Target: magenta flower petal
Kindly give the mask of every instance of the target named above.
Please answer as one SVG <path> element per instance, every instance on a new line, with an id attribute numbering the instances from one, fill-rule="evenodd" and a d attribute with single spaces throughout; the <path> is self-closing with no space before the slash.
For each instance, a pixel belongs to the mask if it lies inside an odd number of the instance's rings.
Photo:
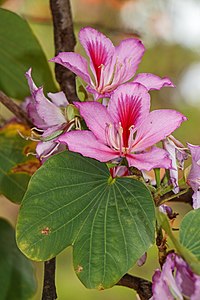
<path id="1" fill-rule="evenodd" d="M 116 47 L 115 51 L 116 69 L 114 78 L 112 84 L 114 85 L 118 85 L 123 82 L 127 82 L 129 80 L 134 76 L 139 64 L 140 63 L 145 50 L 145 48 L 141 41 L 135 38 L 131 38 L 121 41 L 121 43 Z"/>
<path id="2" fill-rule="evenodd" d="M 72 52 L 61 52 L 55 57 L 50 60 L 52 62 L 54 62 L 62 65 L 67 68 L 73 72 L 77 75 L 81 77 L 86 83 L 91 84 L 91 81 L 90 76 L 88 70 L 88 64 L 86 59 L 80 55 L 76 53 Z"/>
<path id="3" fill-rule="evenodd" d="M 149 73 L 140 73 L 134 78 L 134 82 L 135 82 L 139 83 L 143 85 L 149 90 L 159 90 L 163 87 L 174 87 L 174 85 L 169 78 L 165 77 L 164 78 L 160 78 L 159 76 Z"/>
<path id="4" fill-rule="evenodd" d="M 134 125 L 137 128 L 146 117 L 149 113 L 150 107 L 150 96 L 148 93 L 146 88 L 139 84 L 128 83 L 117 88 L 111 97 L 108 106 L 108 111 L 110 115 L 112 115 L 113 120 L 117 123 L 121 122 L 123 129 L 129 130 L 130 126 Z"/>
<path id="5" fill-rule="evenodd" d="M 72 131 L 64 134 L 60 136 L 57 140 L 61 143 L 63 143 L 67 145 L 70 151 L 78 152 L 79 153 L 87 157 L 93 158 L 98 160 L 102 162 L 106 162 L 115 158 L 119 157 L 119 153 L 110 149 L 109 147 L 105 145 L 95 137 L 95 136 L 92 132 L 85 130 L 81 131 Z"/>
<path id="6" fill-rule="evenodd" d="M 76 102 L 74 103 L 77 108 L 79 108 L 81 116 L 83 117 L 88 127 L 94 134 L 99 140 L 106 144 L 106 139 L 105 130 L 107 125 L 113 123 L 113 121 L 106 108 L 106 107 L 101 104 L 97 102 Z"/>
<path id="7" fill-rule="evenodd" d="M 101 77 L 102 70 L 102 66 L 103 66 L 107 65 L 114 54 L 115 50 L 115 48 L 110 39 L 109 39 L 103 34 L 94 29 L 89 27 L 84 27 L 86 28 L 81 29 L 79 33 L 79 37 L 80 41 L 84 48 L 86 52 L 86 53 L 90 59 L 90 67 L 92 71 L 96 81 L 96 85 L 99 85 Z"/>
<path id="8" fill-rule="evenodd" d="M 167 169 L 171 167 L 171 161 L 168 156 L 168 153 L 164 150 L 156 147 L 152 147 L 152 149 L 147 152 L 142 153 L 138 154 L 130 154 L 126 156 L 128 162 L 130 166 L 133 166 L 139 169 L 140 170 L 144 170 L 149 171 L 154 168 L 165 168 Z"/>
<path id="9" fill-rule="evenodd" d="M 190 172 L 187 179 L 188 184 L 191 186 L 194 192 L 193 197 L 193 208 L 195 209 L 200 208 L 200 146 L 196 145 L 193 145 L 188 143 L 188 147 L 190 150 L 192 158 L 192 164 Z"/>
<path id="10" fill-rule="evenodd" d="M 148 116 L 144 121 L 140 127 L 138 129 L 135 140 L 133 146 L 135 150 L 136 151 L 140 151 L 152 146 L 153 145 L 160 141 L 164 139 L 180 126 L 183 121 L 187 120 L 187 118 L 182 114 L 174 110 L 170 110 L 164 109 L 162 110 L 157 110 L 150 112 Z"/>

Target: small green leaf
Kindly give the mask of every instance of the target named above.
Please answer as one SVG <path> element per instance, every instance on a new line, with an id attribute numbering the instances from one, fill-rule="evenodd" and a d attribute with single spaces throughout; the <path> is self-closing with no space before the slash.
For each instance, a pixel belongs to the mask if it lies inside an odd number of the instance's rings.
<path id="1" fill-rule="evenodd" d="M 199 228 L 200 222 L 200 209 L 196 209 L 189 212 L 183 219 L 180 226 L 180 241 L 182 245 L 183 245 L 200 260 L 200 232 Z"/>
<path id="2" fill-rule="evenodd" d="M 20 209 L 17 228 L 17 242 L 23 253 L 33 260 L 46 260 L 55 256 L 69 245 L 73 246 L 74 267 L 77 274 L 86 287 L 103 289 L 111 287 L 131 268 L 142 255 L 154 243 L 155 216 L 154 205 L 151 195 L 145 185 L 138 181 L 130 178 L 117 178 L 110 180 L 111 177 L 107 165 L 72 152 L 66 151 L 50 158 L 32 177 Z"/>
<path id="3" fill-rule="evenodd" d="M 44 85 L 45 91 L 56 91 L 56 87 L 44 53 L 38 41 L 26 21 L 16 14 L 7 10 L 0 8 L 0 45 L 1 43 L 0 52 L 0 89 L 9 96 L 14 98 L 23 100 L 26 96 L 30 95 L 30 93 L 24 73 L 31 67 L 33 68 L 33 74 L 37 75 L 35 81 L 39 86 Z"/>
<path id="4" fill-rule="evenodd" d="M 81 102 L 86 101 L 87 101 L 88 97 L 88 94 L 80 78 L 78 77 L 76 77 L 76 91 L 77 95 Z"/>
<path id="5" fill-rule="evenodd" d="M 8 199 L 14 202 L 20 203 L 23 197 L 27 187 L 29 181 L 31 176 L 34 172 L 38 168 L 40 164 L 38 160 L 34 157 L 29 156 L 29 157 L 26 156 L 27 152 L 33 152 L 35 147 L 35 142 L 26 141 L 26 140 L 19 136 L 18 130 L 26 135 L 30 135 L 29 131 L 26 132 L 24 126 L 16 123 L 11 123 L 6 126 L 0 130 L 0 189 L 0 193 L 4 194 Z"/>
<path id="6" fill-rule="evenodd" d="M 36 283 L 34 271 L 32 263 L 20 252 L 16 245 L 15 236 L 15 232 L 11 225 L 5 220 L 0 219 L 0 279 L 0 299 L 5 300 L 3 299 L 21 300 L 25 300 L 29 299 L 33 296 L 36 291 Z"/>

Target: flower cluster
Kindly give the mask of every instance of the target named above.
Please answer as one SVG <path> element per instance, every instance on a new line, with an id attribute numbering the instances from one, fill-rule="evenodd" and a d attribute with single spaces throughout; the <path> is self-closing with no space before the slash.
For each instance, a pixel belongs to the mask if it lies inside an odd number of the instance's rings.
<path id="1" fill-rule="evenodd" d="M 143 172 L 158 168 L 168 169 L 165 175 L 175 194 L 179 192 L 179 171 L 184 169 L 184 160 L 192 155 L 192 166 L 186 182 L 194 189 L 193 202 L 194 208 L 200 208 L 200 180 L 199 176 L 200 162 L 200 146 L 195 146 L 190 144 L 186 147 L 171 135 L 186 119 L 184 115 L 174 110 L 165 109 L 150 111 L 150 90 L 158 90 L 164 87 L 175 87 L 168 77 L 161 78 L 151 73 L 141 73 L 135 76 L 136 71 L 144 53 L 145 49 L 141 41 L 136 38 L 124 39 L 116 48 L 105 35 L 92 28 L 87 27 L 82 29 L 79 34 L 80 41 L 89 59 L 89 63 L 83 56 L 76 53 L 68 52 L 61 52 L 50 61 L 60 64 L 69 69 L 84 80 L 87 84 L 86 88 L 90 95 L 90 100 L 86 102 L 73 102 L 73 108 L 80 111 L 80 116 L 69 118 L 66 112 L 69 105 L 65 96 L 62 92 L 54 94 L 47 94 L 51 101 L 44 96 L 42 88 L 37 88 L 32 79 L 30 70 L 26 73 L 32 97 L 26 105 L 28 114 L 36 128 L 37 137 L 39 136 L 39 142 L 36 149 L 37 156 L 42 160 L 51 155 L 66 148 L 97 160 L 116 164 L 111 172 L 112 176 L 121 174 L 128 175 L 129 171 L 123 172 L 126 167 L 134 167 Z M 80 118 L 84 119 L 87 129 L 82 130 L 80 124 Z M 163 148 L 156 146 L 160 140 L 163 144 Z"/>
<path id="2" fill-rule="evenodd" d="M 191 156 L 192 162 L 189 173 L 185 181 L 193 190 L 193 205 L 195 209 L 200 208 L 200 147 L 188 143 L 186 147 L 171 135 L 187 118 L 182 114 L 174 110 L 166 109 L 150 111 L 150 90 L 158 90 L 164 87 L 175 87 L 168 77 L 161 78 L 149 73 L 144 73 L 134 76 L 144 53 L 144 47 L 141 41 L 135 38 L 125 39 L 116 48 L 106 36 L 92 28 L 86 27 L 79 32 L 79 39 L 89 58 L 89 62 L 83 57 L 77 53 L 63 52 L 50 61 L 58 63 L 69 69 L 84 80 L 87 84 L 86 88 L 90 95 L 90 101 L 69 103 L 62 91 L 55 94 L 49 93 L 47 99 L 44 95 L 42 87 L 37 88 L 31 76 L 31 68 L 26 74 L 31 93 L 31 97 L 26 102 L 24 106 L 32 122 L 35 126 L 32 130 L 32 139 L 39 141 L 36 148 L 36 155 L 42 162 L 52 154 L 67 149 L 109 164 L 111 177 L 127 176 L 131 175 L 131 167 L 136 169 L 147 178 L 147 172 L 153 169 L 168 169 L 164 173 L 163 182 L 167 180 L 167 184 L 175 194 L 180 193 L 179 180 L 179 170 L 184 170 L 184 161 Z M 200 277 L 192 273 L 188 265 L 180 257 L 173 253 L 168 255 L 162 271 L 156 270 L 153 279 L 153 295 L 152 300 L 165 299 L 183 299 L 187 297 L 193 300 L 199 299 L 200 287 Z M 169 218 L 173 219 L 175 215 L 167 205 L 161 205 L 160 210 L 167 214 Z M 139 263 L 144 263 L 146 252 Z M 160 141 L 163 147 L 157 146 Z"/>
<path id="3" fill-rule="evenodd" d="M 160 270 L 156 270 L 156 271 L 153 277 L 153 285 L 152 289 L 153 293 L 151 300 L 158 300 L 165 299 L 172 300 L 177 299 L 182 300 L 186 298 L 192 300 L 198 300 L 200 293 L 200 276 L 194 274 L 188 264 L 180 257 L 174 253 L 170 253 L 167 257 L 162 269 L 162 273 Z"/>

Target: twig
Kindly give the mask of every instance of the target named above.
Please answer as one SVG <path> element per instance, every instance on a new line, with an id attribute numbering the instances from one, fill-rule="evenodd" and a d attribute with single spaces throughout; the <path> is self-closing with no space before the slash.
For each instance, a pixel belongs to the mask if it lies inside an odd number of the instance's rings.
<path id="1" fill-rule="evenodd" d="M 0 102 L 12 112 L 22 123 L 30 127 L 32 127 L 34 126 L 30 120 L 28 118 L 26 114 L 22 109 L 20 106 L 19 106 L 11 99 L 1 91 L 0 92 Z"/>
<path id="2" fill-rule="evenodd" d="M 73 24 L 71 12 L 70 1 L 68 0 L 50 0 L 50 6 L 52 14 L 53 19 L 54 31 L 55 55 L 59 54 L 59 52 L 70 52 L 74 51 L 74 49 L 76 42 L 73 28 Z M 78 98 L 76 94 L 75 75 L 71 71 L 64 67 L 56 63 L 55 68 L 55 72 L 56 78 L 63 92 L 65 93 L 67 98 L 70 103 L 75 100 L 78 101 Z"/>
<path id="3" fill-rule="evenodd" d="M 119 281 L 116 285 L 124 286 L 135 290 L 138 294 L 141 300 L 147 300 L 151 298 L 152 296 L 152 284 L 150 281 L 134 276 L 129 274 L 125 274 Z"/>
<path id="4" fill-rule="evenodd" d="M 193 201 L 192 200 L 193 191 L 190 187 L 186 192 L 182 192 L 184 193 L 179 195 L 181 196 L 177 196 L 171 191 L 160 198 L 158 203 L 156 204 L 160 203 L 164 203 L 165 199 L 169 199 L 170 202 L 174 201 L 175 202 L 182 202 L 190 204 L 192 206 Z"/>
<path id="5" fill-rule="evenodd" d="M 42 300 L 53 300 L 57 299 L 56 289 L 55 282 L 55 274 L 56 262 L 56 258 L 52 258 L 52 259 L 45 262 L 44 265 L 44 278 L 43 287 Z"/>

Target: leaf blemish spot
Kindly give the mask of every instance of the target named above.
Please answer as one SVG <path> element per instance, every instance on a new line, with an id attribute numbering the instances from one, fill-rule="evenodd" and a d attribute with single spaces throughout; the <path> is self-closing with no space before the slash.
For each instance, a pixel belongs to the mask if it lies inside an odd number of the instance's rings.
<path id="1" fill-rule="evenodd" d="M 104 289 L 103 285 L 101 283 L 98 287 L 99 292 L 100 291 L 103 291 Z"/>
<path id="2" fill-rule="evenodd" d="M 51 232 L 50 228 L 48 227 L 46 227 L 41 230 L 41 234 L 45 235 L 49 235 Z"/>
<path id="3" fill-rule="evenodd" d="M 79 265 L 78 264 L 76 271 L 78 273 L 82 272 L 83 271 L 83 267 Z"/>

